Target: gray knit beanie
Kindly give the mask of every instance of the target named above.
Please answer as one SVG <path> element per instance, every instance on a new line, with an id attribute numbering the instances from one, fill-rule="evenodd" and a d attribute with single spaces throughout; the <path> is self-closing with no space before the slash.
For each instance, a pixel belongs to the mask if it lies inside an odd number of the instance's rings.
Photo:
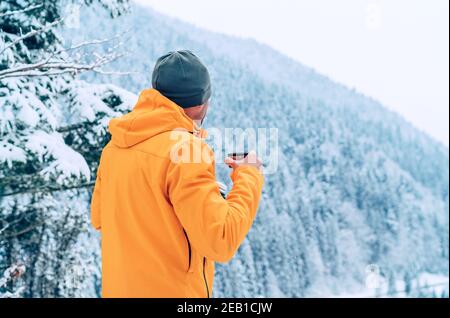
<path id="1" fill-rule="evenodd" d="M 170 52 L 160 57 L 157 61 L 152 74 L 152 84 L 153 88 L 159 91 L 163 95 L 183 108 L 187 108 L 204 104 L 211 97 L 211 85 L 209 72 L 203 63 L 199 59 L 199 58 L 190 51 L 186 50 L 179 50 L 181 51 Z"/>

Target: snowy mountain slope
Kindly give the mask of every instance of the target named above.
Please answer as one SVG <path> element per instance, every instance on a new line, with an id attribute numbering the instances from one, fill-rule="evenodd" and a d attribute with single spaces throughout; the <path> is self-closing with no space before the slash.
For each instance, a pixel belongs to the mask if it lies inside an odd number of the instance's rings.
<path id="1" fill-rule="evenodd" d="M 175 19 L 170 19 L 170 23 L 180 34 L 184 34 L 192 40 L 204 44 L 217 55 L 230 58 L 236 62 L 244 65 L 270 83 L 286 86 L 309 98 L 318 99 L 335 107 L 342 107 L 347 112 L 352 111 L 360 123 L 364 123 L 363 127 L 358 127 L 360 133 L 375 138 L 378 144 L 388 156 L 399 163 L 403 169 L 407 170 L 419 181 L 432 188 L 445 199 L 447 192 L 448 178 L 439 183 L 434 177 L 434 171 L 441 169 L 445 164 L 445 160 L 438 162 L 428 160 L 436 154 L 443 158 L 448 157 L 448 148 L 418 130 L 396 113 L 390 111 L 375 100 L 337 83 L 307 67 L 281 54 L 270 47 L 250 39 L 241 39 L 206 31 L 193 27 L 188 28 L 186 24 Z M 409 156 L 401 156 L 396 150 L 396 146 L 400 144 L 404 148 L 411 140 L 415 140 L 407 152 Z M 401 131 L 397 136 L 398 140 L 389 140 L 382 135 L 392 134 L 392 130 Z M 376 129 L 382 136 L 373 136 L 370 128 Z M 426 145 L 434 144 L 433 150 Z M 420 152 L 427 147 L 427 153 Z M 421 150 L 417 149 L 417 144 L 421 145 Z M 447 170 L 444 174 L 448 176 L 448 161 Z M 421 164 L 419 168 L 417 158 Z M 384 126 L 378 123 L 383 122 Z"/>
<path id="2" fill-rule="evenodd" d="M 388 282 L 404 281 L 407 285 L 424 272 L 448 275 L 448 149 L 424 134 L 374 100 L 344 87 L 263 45 L 250 41 L 211 33 L 161 15 L 149 9 L 135 8 L 131 14 L 112 22 L 93 12 L 82 13 L 84 32 L 67 32 L 66 39 L 76 42 L 85 38 L 103 38 L 130 28 L 131 36 L 127 36 L 127 49 L 131 53 L 111 66 L 115 70 L 137 70 L 141 73 L 123 77 L 85 76 L 87 80 L 114 83 L 136 93 L 150 85 L 151 72 L 157 57 L 170 50 L 191 48 L 210 68 L 214 89 L 211 112 L 206 123 L 208 127 L 278 127 L 280 142 L 280 167 L 277 173 L 268 176 L 258 216 L 248 238 L 240 249 L 237 257 L 227 266 L 217 266 L 215 296 L 325 296 L 361 290 L 364 285 L 367 265 L 376 263 Z M 219 179 L 227 180 L 228 170 L 224 167 L 218 166 Z"/>
<path id="3" fill-rule="evenodd" d="M 123 17 L 120 23 L 102 29 L 104 37 L 112 31 L 118 33 L 128 30 L 139 36 L 129 38 L 129 57 L 114 65 L 128 70 L 129 65 L 141 73 L 130 78 L 109 79 L 136 93 L 149 83 L 154 61 L 165 50 L 189 47 L 200 54 L 204 53 L 205 60 L 210 55 L 234 64 L 239 68 L 252 72 L 269 85 L 280 85 L 298 93 L 305 98 L 317 100 L 352 114 L 360 125 L 354 127 L 357 133 L 373 139 L 384 152 L 419 181 L 430 187 L 445 200 L 448 195 L 448 161 L 448 148 L 418 130 L 400 116 L 388 110 L 375 100 L 337 83 L 265 45 L 250 39 L 242 39 L 203 30 L 179 20 L 164 16 L 148 8 L 135 9 L 132 15 Z M 443 172 L 444 178 L 436 180 L 433 172 L 446 168 Z M 407 151 L 400 153 L 395 149 L 408 147 Z M 216 80 L 220 79 L 223 73 L 217 72 Z M 95 34 L 101 37 L 102 32 L 96 29 Z M 396 138 L 386 138 L 392 135 Z M 144 44 L 151 43 L 150 47 Z M 443 160 L 436 161 L 437 157 Z"/>

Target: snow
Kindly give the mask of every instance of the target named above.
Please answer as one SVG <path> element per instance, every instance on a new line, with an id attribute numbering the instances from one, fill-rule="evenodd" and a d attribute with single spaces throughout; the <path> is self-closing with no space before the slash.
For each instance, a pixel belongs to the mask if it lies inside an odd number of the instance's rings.
<path id="1" fill-rule="evenodd" d="M 22 104 L 22 106 L 18 114 L 18 118 L 26 124 L 32 127 L 34 127 L 38 124 L 39 120 L 39 114 L 27 104 Z"/>
<path id="2" fill-rule="evenodd" d="M 59 133 L 48 133 L 41 131 L 36 131 L 28 137 L 27 148 L 38 156 L 42 162 L 47 157 L 55 159 L 49 162 L 51 164 L 44 169 L 39 173 L 47 178 L 53 175 L 57 175 L 57 183 L 63 183 L 66 178 L 75 176 L 78 177 L 84 177 L 88 182 L 90 179 L 90 170 L 85 158 L 77 152 L 65 144 L 64 140 Z"/>
<path id="3" fill-rule="evenodd" d="M 107 116 L 102 117 L 102 120 L 109 120 L 110 118 L 120 116 L 122 111 L 129 111 L 134 105 L 137 100 L 137 96 L 123 89 L 111 84 L 92 84 L 81 81 L 75 81 L 71 86 L 71 93 L 73 96 L 70 117 L 68 121 L 70 123 L 76 119 L 76 121 L 85 121 L 92 122 L 96 120 L 99 113 L 105 114 Z M 112 94 L 119 97 L 123 102 L 115 109 L 110 108 L 102 99 Z"/>
<path id="4" fill-rule="evenodd" d="M 16 279 L 23 275 L 25 273 L 26 269 L 25 265 L 21 264 L 17 264 L 19 265 L 12 265 L 9 267 L 4 271 L 2 276 L 0 276 L 0 288 L 2 288 L 6 287 L 6 284 L 12 280 Z M 12 292 L 8 291 L 4 292 L 5 293 L 0 293 L 0 298 L 18 298 L 23 291 L 25 287 L 21 287 Z"/>
<path id="5" fill-rule="evenodd" d="M 20 148 L 10 143 L 4 141 L 0 141 L 0 163 L 5 162 L 9 168 L 12 168 L 14 162 L 26 162 L 26 155 L 23 149 Z"/>
<path id="6" fill-rule="evenodd" d="M 20 87 L 24 84 L 16 80 L 9 80 L 9 89 L 8 94 L 0 98 L 0 103 L 4 105 L 4 109 L 2 110 L 3 114 L 0 118 L 0 128 L 4 131 L 12 127 L 7 127 L 7 123 L 16 119 L 30 127 L 36 127 L 40 120 L 44 120 L 53 127 L 56 127 L 57 121 L 54 115 L 42 101 L 36 95 L 36 89 L 33 85 L 33 89 L 23 89 Z M 44 88 L 38 89 L 38 93 L 44 95 L 49 92 Z M 19 109 L 15 117 L 12 109 Z"/>
<path id="7" fill-rule="evenodd" d="M 0 102 L 4 105 L 0 110 L 0 133 L 6 133 L 10 130 L 14 120 L 14 114 L 11 107 L 8 107 L 2 98 L 0 96 Z"/>
<path id="8" fill-rule="evenodd" d="M 104 112 L 110 116 L 113 114 L 112 110 L 104 104 L 101 100 L 97 95 L 97 87 L 85 86 L 81 87 L 77 85 L 75 89 L 73 89 L 74 99 L 74 103 L 76 103 L 76 107 L 74 107 L 74 112 L 73 116 L 79 120 L 95 121 L 97 111 L 98 112 Z"/>
<path id="9" fill-rule="evenodd" d="M 449 295 L 449 277 L 447 276 L 440 275 L 428 273 L 424 273 L 419 276 L 418 283 L 419 286 L 425 286 L 423 287 L 429 286 L 437 295 L 441 295 L 441 294 L 446 292 L 447 295 Z M 398 289 L 403 290 L 401 287 Z"/>
<path id="10" fill-rule="evenodd" d="M 395 285 L 395 290 L 389 292 L 386 278 L 382 277 L 380 279 L 380 288 L 376 289 L 367 288 L 367 286 L 356 288 L 360 290 L 349 293 L 341 293 L 336 295 L 332 295 L 329 297 L 350 298 L 371 298 L 375 297 L 380 298 L 392 298 L 390 297 L 398 298 L 411 297 L 405 293 L 405 282 L 402 280 L 396 280 Z M 415 292 L 419 292 L 421 291 L 427 295 L 432 295 L 433 293 L 438 297 L 444 294 L 449 295 L 449 276 L 427 273 L 422 273 L 417 277 L 411 289 Z"/>

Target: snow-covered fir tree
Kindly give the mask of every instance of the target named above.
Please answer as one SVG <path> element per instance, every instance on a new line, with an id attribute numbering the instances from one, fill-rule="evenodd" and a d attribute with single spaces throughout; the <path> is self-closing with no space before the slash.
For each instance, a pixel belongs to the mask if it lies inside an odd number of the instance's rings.
<path id="1" fill-rule="evenodd" d="M 0 5 L 0 272 L 9 273 L 10 266 L 24 268 L 24 272 L 19 279 L 12 279 L 0 287 L 0 291 L 14 296 L 38 297 L 97 296 L 99 287 L 99 249 L 89 225 L 89 201 L 92 178 L 95 174 L 100 149 L 107 141 L 106 126 L 108 118 L 129 109 L 134 101 L 135 96 L 112 85 L 93 85 L 77 79 L 75 75 L 86 70 L 101 71 L 102 66 L 116 57 L 115 53 L 96 57 L 90 60 L 81 60 L 76 50 L 95 45 L 96 41 L 82 43 L 68 47 L 58 32 L 64 25 L 66 5 L 90 5 L 92 0 L 80 4 L 72 1 L 18 1 L 2 1 Z M 99 0 L 110 16 L 116 16 L 126 9 L 127 4 L 120 0 L 109 1 Z"/>

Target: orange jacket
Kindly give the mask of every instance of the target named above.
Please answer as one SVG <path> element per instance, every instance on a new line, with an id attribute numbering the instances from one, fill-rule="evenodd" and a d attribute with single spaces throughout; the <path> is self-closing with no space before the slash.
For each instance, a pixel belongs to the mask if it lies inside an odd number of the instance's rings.
<path id="1" fill-rule="evenodd" d="M 93 226 L 101 231 L 102 249 L 102 297 L 211 297 L 214 272 L 214 261 L 226 262 L 231 259 L 248 232 L 255 217 L 262 190 L 263 175 L 254 167 L 238 167 L 231 175 L 234 185 L 227 198 L 223 200 L 216 182 L 212 151 L 199 136 L 203 134 L 181 108 L 152 88 L 142 92 L 134 109 L 126 115 L 111 120 L 109 126 L 112 138 L 103 150 L 101 157 L 91 204 L 91 220 Z M 198 152 L 202 153 L 201 160 L 194 158 Z"/>

